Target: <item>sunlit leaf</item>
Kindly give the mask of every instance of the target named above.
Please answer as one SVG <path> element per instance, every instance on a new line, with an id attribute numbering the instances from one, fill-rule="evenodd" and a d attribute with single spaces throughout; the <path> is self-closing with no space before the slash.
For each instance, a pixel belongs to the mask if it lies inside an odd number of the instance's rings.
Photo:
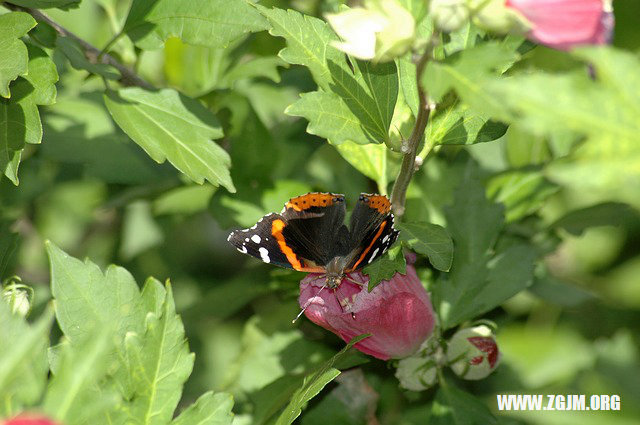
<path id="1" fill-rule="evenodd" d="M 216 143 L 211 140 L 220 138 L 223 134 L 219 124 L 214 115 L 198 102 L 169 89 L 153 92 L 138 88 L 128 88 L 117 91 L 108 91 L 105 95 L 105 102 L 109 111 L 118 125 L 157 162 L 161 163 L 168 159 L 174 166 L 200 185 L 205 179 L 215 186 L 222 185 L 231 192 L 235 190 L 229 174 L 230 159 L 228 154 Z"/>

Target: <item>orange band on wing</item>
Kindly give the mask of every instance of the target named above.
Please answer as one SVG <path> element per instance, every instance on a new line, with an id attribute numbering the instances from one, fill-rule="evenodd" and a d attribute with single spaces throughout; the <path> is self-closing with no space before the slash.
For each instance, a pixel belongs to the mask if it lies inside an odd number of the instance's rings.
<path id="1" fill-rule="evenodd" d="M 336 202 L 344 201 L 344 196 L 340 194 L 326 193 L 321 193 L 313 192 L 290 199 L 285 205 L 285 209 L 292 209 L 299 212 L 312 207 L 327 207 L 332 205 Z"/>
<path id="2" fill-rule="evenodd" d="M 272 222 L 272 227 L 271 231 L 272 235 L 276 240 L 282 253 L 286 256 L 287 260 L 295 270 L 307 272 L 323 272 L 325 268 L 319 267 L 306 267 L 297 257 L 293 250 L 288 246 L 282 233 L 285 226 L 284 221 L 277 219 Z"/>
<path id="3" fill-rule="evenodd" d="M 374 244 L 378 239 L 382 233 L 387 223 L 387 221 L 383 221 L 374 237 L 372 239 L 369 245 L 362 253 L 359 258 L 354 265 L 349 271 L 354 271 L 364 258 L 371 249 Z"/>

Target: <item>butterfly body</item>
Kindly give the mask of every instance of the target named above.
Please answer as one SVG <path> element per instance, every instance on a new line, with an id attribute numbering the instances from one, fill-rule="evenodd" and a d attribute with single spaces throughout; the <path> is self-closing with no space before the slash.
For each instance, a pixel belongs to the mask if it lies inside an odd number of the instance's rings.
<path id="1" fill-rule="evenodd" d="M 334 289 L 339 285 L 345 273 L 356 271 L 377 259 L 396 241 L 399 232 L 393 227 L 393 216 L 390 202 L 386 196 L 375 194 L 361 194 L 351 216 L 348 228 L 344 223 L 346 211 L 344 195 L 329 193 L 308 193 L 289 200 L 279 214 L 272 213 L 265 216 L 250 228 L 232 232 L 227 240 L 241 252 L 255 257 L 267 263 L 304 272 L 321 273 L 326 275 L 327 286 Z"/>

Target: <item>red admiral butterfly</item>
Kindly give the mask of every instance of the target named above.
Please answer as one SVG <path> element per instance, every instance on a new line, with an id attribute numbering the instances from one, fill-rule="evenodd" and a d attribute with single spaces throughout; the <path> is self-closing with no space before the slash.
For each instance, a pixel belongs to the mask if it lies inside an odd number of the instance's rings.
<path id="1" fill-rule="evenodd" d="M 349 227 L 343 224 L 346 212 L 344 195 L 328 193 L 310 193 L 290 199 L 285 205 L 280 214 L 271 213 L 260 219 L 257 224 L 248 229 L 233 231 L 227 240 L 241 252 L 278 266 L 305 272 L 324 273 L 328 287 L 335 289 L 340 283 L 344 274 L 358 270 L 383 255 L 396 240 L 400 232 L 393 227 L 394 216 L 391 212 L 391 203 L 386 196 L 375 194 L 361 194 L 351 216 Z"/>

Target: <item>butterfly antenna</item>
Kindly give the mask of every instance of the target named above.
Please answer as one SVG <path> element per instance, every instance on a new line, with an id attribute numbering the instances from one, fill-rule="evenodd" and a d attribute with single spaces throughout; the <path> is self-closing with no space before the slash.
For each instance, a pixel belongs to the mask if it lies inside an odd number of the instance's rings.
<path id="1" fill-rule="evenodd" d="M 292 323 L 295 323 L 302 315 L 306 310 L 311 303 L 311 297 L 305 304 L 301 310 L 298 314 L 292 321 Z M 316 294 L 315 296 L 318 296 L 327 286 L 326 280 L 325 283 Z"/>

